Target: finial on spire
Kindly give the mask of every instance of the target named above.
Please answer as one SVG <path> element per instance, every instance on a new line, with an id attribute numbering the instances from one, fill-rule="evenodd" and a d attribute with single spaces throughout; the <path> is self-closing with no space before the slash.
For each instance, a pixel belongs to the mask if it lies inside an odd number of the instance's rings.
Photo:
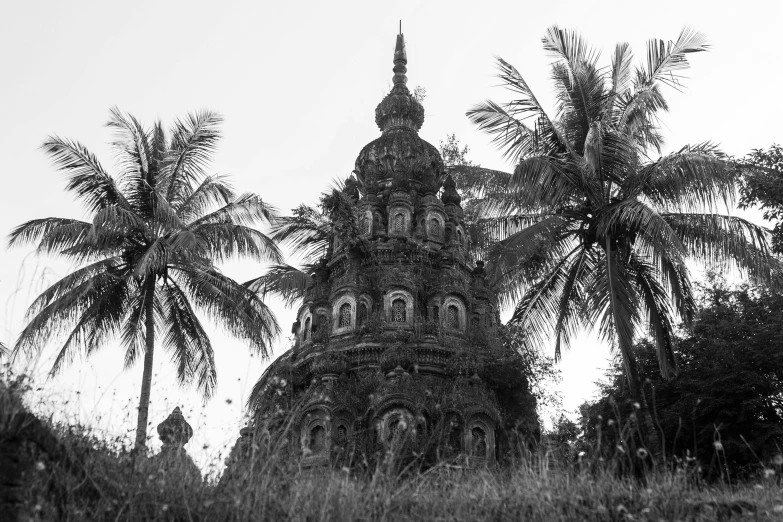
<path id="1" fill-rule="evenodd" d="M 395 86 L 400 85 L 404 86 L 407 82 L 406 71 L 407 57 L 405 48 L 404 35 L 400 32 L 397 36 L 394 57 L 394 67 L 393 69 L 394 73 L 393 82 Z"/>
<path id="2" fill-rule="evenodd" d="M 401 32 L 397 35 L 394 56 L 394 67 L 393 86 L 390 92 L 381 102 L 376 109 L 376 122 L 383 133 L 393 129 L 409 129 L 417 132 L 424 120 L 424 110 L 420 102 L 413 97 L 407 87 L 406 65 L 407 61 L 404 36 Z"/>

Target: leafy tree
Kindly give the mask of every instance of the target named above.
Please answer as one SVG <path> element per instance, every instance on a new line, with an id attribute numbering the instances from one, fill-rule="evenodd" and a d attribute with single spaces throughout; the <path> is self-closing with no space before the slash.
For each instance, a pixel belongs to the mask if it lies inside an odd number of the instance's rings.
<path id="1" fill-rule="evenodd" d="M 683 71 L 689 67 L 687 55 L 709 49 L 703 35 L 685 28 L 675 42 L 649 41 L 644 65 L 634 67 L 629 44 L 618 44 L 612 54 L 610 67 L 599 67 L 599 56 L 578 33 L 551 26 L 543 39 L 544 49 L 555 57 L 551 67 L 557 103 L 553 118 L 546 112 L 519 72 L 503 59 L 498 59 L 499 78 L 517 99 L 503 104 L 487 101 L 472 108 L 466 115 L 481 129 L 486 131 L 516 166 L 512 174 L 471 167 L 458 167 L 459 171 L 470 177 L 496 245 L 490 249 L 488 272 L 504 303 L 516 305 L 511 321 L 525 328 L 530 342 L 540 345 L 554 337 L 556 359 L 581 327 L 594 327 L 620 353 L 631 393 L 643 403 L 633 345 L 636 332 L 649 332 L 653 340 L 661 373 L 667 377 L 675 374 L 674 326 L 679 319 L 689 323 L 696 308 L 686 259 L 731 265 L 758 278 L 770 278 L 772 264 L 765 229 L 740 218 L 724 214 L 735 198 L 734 176 L 722 153 L 710 142 L 687 146 L 658 158 L 663 141 L 658 124 L 660 113 L 668 109 L 662 88 L 682 88 Z M 656 436 L 647 415 L 650 438 Z"/>
<path id="2" fill-rule="evenodd" d="M 461 146 L 455 134 L 451 134 L 446 136 L 446 141 L 439 141 L 439 151 L 447 168 L 458 166 L 473 166 L 473 162 L 467 159 L 467 155 L 470 149 L 467 145 Z M 458 184 L 458 189 L 461 188 Z"/>
<path id="3" fill-rule="evenodd" d="M 747 208 L 755 205 L 762 209 L 764 219 L 777 222 L 772 233 L 772 249 L 779 254 L 783 254 L 783 149 L 780 145 L 774 144 L 766 150 L 756 149 L 739 163 L 741 175 L 740 192 L 740 208 Z"/>
<path id="4" fill-rule="evenodd" d="M 783 319 L 779 312 L 783 304 L 783 295 L 765 289 L 745 286 L 731 288 L 714 278 L 702 293 L 700 308 L 691 327 L 685 331 L 677 347 L 682 369 L 677 377 L 668 381 L 661 378 L 656 366 L 655 349 L 649 341 L 636 344 L 640 375 L 654 391 L 656 416 L 669 454 L 685 459 L 687 455 L 695 456 L 705 471 L 714 475 L 729 469 L 730 474 L 746 473 L 779 457 L 783 440 Z M 603 384 L 600 399 L 594 403 L 583 406 L 583 432 L 590 445 L 595 445 L 600 426 L 604 448 L 613 451 L 617 444 L 617 427 L 634 412 L 633 399 L 622 375 L 622 368 L 618 365 L 613 370 L 608 381 Z"/>
<path id="5" fill-rule="evenodd" d="M 154 353 L 157 339 L 171 355 L 181 385 L 194 382 L 206 400 L 212 395 L 217 378 L 212 345 L 197 316 L 196 309 L 212 317 L 231 334 L 249 343 L 253 349 L 267 356 L 270 343 L 280 330 L 272 313 L 257 296 L 219 271 L 215 264 L 238 256 L 279 263 L 281 255 L 273 240 L 252 227 L 256 223 L 272 223 L 276 211 L 254 194 L 236 195 L 223 177 L 204 175 L 220 136 L 218 128 L 221 118 L 212 112 L 198 112 L 175 122 L 167 134 L 159 122 L 146 130 L 137 119 L 113 108 L 107 126 L 117 133 L 112 145 L 118 156 L 119 171 L 111 176 L 81 143 L 51 136 L 42 147 L 68 179 L 67 190 L 84 203 L 91 221 L 52 217 L 33 220 L 16 227 L 10 235 L 10 246 L 36 242 L 39 252 L 59 256 L 81 266 L 45 290 L 28 309 L 29 322 L 16 341 L 14 352 L 39 352 L 49 340 L 64 333 L 65 338 L 50 373 L 57 373 L 80 352 L 87 356 L 118 336 L 125 351 L 125 366 L 130 368 L 141 354 L 144 358 L 136 437 L 137 449 L 145 447 Z"/>

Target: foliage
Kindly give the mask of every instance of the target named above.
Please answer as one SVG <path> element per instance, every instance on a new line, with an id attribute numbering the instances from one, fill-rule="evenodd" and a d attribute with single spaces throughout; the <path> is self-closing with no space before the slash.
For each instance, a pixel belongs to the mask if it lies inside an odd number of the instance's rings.
<path id="1" fill-rule="evenodd" d="M 783 254 L 783 149 L 780 145 L 774 144 L 767 149 L 755 149 L 738 164 L 741 173 L 740 182 L 740 208 L 759 207 L 763 210 L 764 219 L 777 222 L 772 233 L 772 246 L 774 251 L 779 254 Z"/>
<path id="2" fill-rule="evenodd" d="M 758 279 L 770 279 L 774 263 L 769 254 L 766 230 L 740 218 L 721 214 L 734 202 L 734 175 L 718 148 L 709 142 L 686 146 L 673 153 L 658 157 L 663 140 L 659 127 L 659 114 L 667 109 L 663 87 L 682 88 L 683 73 L 689 66 L 688 55 L 709 49 L 703 35 L 686 27 L 675 42 L 649 41 L 644 65 L 633 67 L 633 55 L 627 43 L 617 44 L 608 67 L 599 66 L 599 55 L 579 34 L 551 26 L 543 40 L 544 49 L 555 58 L 550 68 L 557 102 L 553 118 L 545 111 L 520 73 L 510 63 L 498 58 L 499 79 L 516 97 L 504 105 L 488 101 L 472 108 L 467 116 L 481 129 L 494 136 L 494 142 L 516 166 L 512 174 L 469 166 L 454 167 L 466 180 L 495 243 L 489 250 L 487 273 L 503 304 L 516 306 L 511 322 L 523 326 L 527 342 L 540 346 L 554 338 L 556 360 L 581 328 L 594 328 L 621 354 L 630 387 L 638 392 L 633 344 L 636 333 L 649 333 L 656 348 L 660 372 L 666 377 L 677 373 L 673 336 L 677 320 L 690 322 L 695 306 L 686 259 L 733 266 Z"/>
<path id="3" fill-rule="evenodd" d="M 244 283 L 249 289 L 262 295 L 271 294 L 282 298 L 287 306 L 292 306 L 303 298 L 305 292 L 314 281 L 314 277 L 321 263 L 328 255 L 336 240 L 348 243 L 358 237 L 353 212 L 358 195 L 358 190 L 355 178 L 351 177 L 346 180 L 335 182 L 331 190 L 321 194 L 318 207 L 314 207 L 302 204 L 292 210 L 292 215 L 278 218 L 273 227 L 272 239 L 287 249 L 302 261 L 301 267 L 285 264 L 273 265 L 264 275 Z"/>
<path id="4" fill-rule="evenodd" d="M 418 85 L 414 87 L 414 91 L 412 95 L 413 98 L 420 103 L 422 103 L 425 99 L 427 95 L 425 87 Z"/>
<path id="5" fill-rule="evenodd" d="M 783 302 L 783 295 L 746 286 L 731 289 L 719 280 L 713 279 L 703 292 L 700 309 L 692 325 L 678 342 L 681 371 L 677 377 L 669 381 L 663 380 L 656 371 L 654 349 L 650 342 L 641 342 L 634 347 L 639 359 L 640 376 L 645 379 L 647 394 L 654 403 L 656 421 L 661 430 L 668 454 L 682 460 L 695 457 L 708 477 L 727 479 L 757 471 L 760 465 L 773 470 L 783 447 L 783 321 L 780 312 Z M 602 388 L 600 401 L 582 407 L 583 423 L 587 445 L 594 443 L 601 432 L 606 448 L 618 443 L 617 429 L 634 411 L 633 400 L 621 377 L 622 369 L 617 365 Z"/>
<path id="6" fill-rule="evenodd" d="M 470 149 L 467 145 L 461 146 L 455 134 L 451 134 L 446 136 L 446 141 L 439 141 L 439 151 L 447 168 L 457 166 L 472 166 L 473 162 L 467 159 L 467 155 Z"/>
<path id="7" fill-rule="evenodd" d="M 254 439 L 253 455 L 245 461 L 232 451 L 232 468 L 198 481 L 181 480 L 180 469 L 159 467 L 156 460 L 134 456 L 122 442 L 75 426 L 53 426 L 44 422 L 63 452 L 55 455 L 29 440 L 17 454 L 25 466 L 18 489 L 20 514 L 35 520 L 95 521 L 178 520 L 456 520 L 598 520 L 727 520 L 739 515 L 755 513 L 758 520 L 776 520 L 782 511 L 778 485 L 761 474 L 746 482 L 730 486 L 719 484 L 707 487 L 681 468 L 651 472 L 643 482 L 617 472 L 624 466 L 618 457 L 600 461 L 587 455 L 572 462 L 554 461 L 552 452 L 536 451 L 506 470 L 481 469 L 471 470 L 444 463 L 422 474 L 384 465 L 369 472 L 362 468 L 302 469 L 296 461 L 287 458 L 281 445 L 291 433 L 285 431 Z M 22 388 L 7 382 L 0 392 L 0 404 L 21 404 Z M 353 397 L 366 397 L 384 378 L 376 373 L 360 380 Z M 8 439 L 4 438 L 3 450 L 9 449 Z M 0 467 L 0 473 L 8 472 L 9 467 Z"/>
<path id="8" fill-rule="evenodd" d="M 541 347 L 534 347 L 524 341 L 524 333 L 519 326 L 511 324 L 505 326 L 502 336 L 506 350 L 492 357 L 494 364 L 491 372 L 498 376 L 512 372 L 510 377 L 504 380 L 504 387 L 513 388 L 518 384 L 514 380 L 523 378 L 526 382 L 526 387 L 536 402 L 539 415 L 546 409 L 558 409 L 562 403 L 560 393 L 555 389 L 561 381 L 561 372 L 557 367 L 553 358 L 546 355 Z"/>
<path id="9" fill-rule="evenodd" d="M 215 265 L 238 256 L 280 263 L 281 255 L 273 240 L 252 227 L 256 223 L 269 223 L 275 220 L 275 210 L 253 194 L 236 195 L 223 177 L 204 174 L 220 136 L 218 128 L 222 118 L 211 112 L 198 112 L 175 122 L 168 134 L 159 123 L 145 129 L 137 119 L 114 108 L 107 126 L 117 133 L 112 145 L 118 156 L 119 172 L 111 176 L 83 144 L 53 136 L 42 147 L 67 178 L 67 190 L 77 197 L 89 212 L 91 221 L 55 217 L 32 220 L 17 227 L 10 234 L 10 246 L 35 243 L 39 252 L 58 256 L 80 267 L 45 290 L 31 305 L 27 315 L 29 322 L 14 345 L 15 352 L 37 352 L 53 339 L 65 338 L 51 371 L 57 373 L 80 352 L 88 355 L 118 337 L 125 351 L 125 365 L 130 368 L 143 353 L 144 365 L 136 445 L 145 445 L 153 354 L 156 342 L 171 353 L 181 385 L 195 382 L 206 400 L 212 393 L 217 382 L 213 347 L 195 311 L 204 312 L 219 322 L 229 333 L 247 342 L 254 349 L 265 356 L 279 329 L 272 313 L 257 296 L 225 275 Z"/>
<path id="10" fill-rule="evenodd" d="M 587 471 L 577 465 L 561 468 L 539 453 L 505 473 L 488 469 L 468 470 L 444 464 L 425 474 L 409 473 L 388 467 L 374 474 L 327 469 L 317 473 L 280 460 L 276 453 L 268 452 L 227 479 L 189 483 L 176 480 L 177 474 L 154 468 L 135 470 L 130 455 L 74 430 L 62 432 L 62 444 L 80 452 L 87 481 L 78 484 L 61 466 L 60 462 L 39 454 L 36 467 L 26 478 L 23 509 L 35 518 L 47 520 L 144 521 L 270 520 L 289 521 L 322 520 L 522 520 L 536 521 L 567 520 L 619 521 L 623 520 L 726 520 L 754 513 L 757 520 L 776 520 L 781 510 L 778 487 L 769 483 L 704 488 L 692 483 L 686 475 L 672 472 L 653 473 L 644 483 L 617 474 L 612 461 L 599 471 Z M 97 491 L 84 486 L 94 483 L 101 486 Z"/>

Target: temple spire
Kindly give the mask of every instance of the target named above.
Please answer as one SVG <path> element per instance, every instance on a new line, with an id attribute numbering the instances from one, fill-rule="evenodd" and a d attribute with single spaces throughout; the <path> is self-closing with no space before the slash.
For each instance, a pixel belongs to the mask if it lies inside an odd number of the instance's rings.
<path id="1" fill-rule="evenodd" d="M 395 86 L 405 86 L 407 83 L 407 78 L 406 74 L 407 70 L 406 66 L 407 62 L 407 58 L 405 48 L 404 35 L 400 32 L 397 36 L 394 57 L 394 67 L 393 69 L 394 73 L 393 82 Z"/>
<path id="2" fill-rule="evenodd" d="M 406 69 L 407 59 L 404 36 L 401 32 L 397 35 L 394 56 L 394 67 L 393 86 L 390 92 L 380 103 L 376 109 L 376 122 L 383 133 L 394 129 L 418 131 L 424 120 L 424 109 L 420 102 L 413 97 L 406 85 L 407 83 Z"/>

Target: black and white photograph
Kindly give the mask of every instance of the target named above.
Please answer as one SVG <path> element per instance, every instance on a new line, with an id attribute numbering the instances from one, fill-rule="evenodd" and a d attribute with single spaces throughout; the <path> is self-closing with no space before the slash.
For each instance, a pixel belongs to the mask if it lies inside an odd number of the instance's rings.
<path id="1" fill-rule="evenodd" d="M 324 521 L 606 521 L 619 522 L 783 520 L 783 126 L 780 0 L 522 1 L 192 1 L 4 0 L 0 13 L 0 521 Z"/>

